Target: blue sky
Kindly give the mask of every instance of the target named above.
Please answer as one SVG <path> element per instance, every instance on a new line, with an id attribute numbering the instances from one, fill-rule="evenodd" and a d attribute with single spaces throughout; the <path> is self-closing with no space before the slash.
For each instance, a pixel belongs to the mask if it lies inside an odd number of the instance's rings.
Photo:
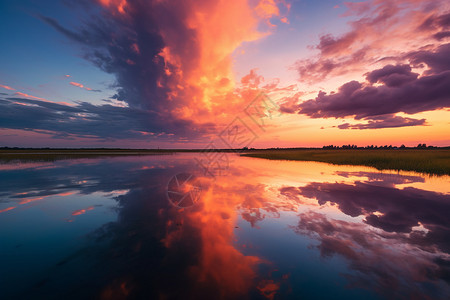
<path id="1" fill-rule="evenodd" d="M 79 100 L 97 103 L 102 99 L 110 97 L 115 91 L 108 87 L 114 83 L 114 77 L 100 70 L 82 58 L 82 50 L 80 46 L 69 40 L 40 19 L 39 15 L 49 16 L 61 21 L 68 26 L 79 26 L 78 14 L 82 13 L 78 7 L 70 7 L 62 1 L 31 1 L 4 1 L 0 3 L 0 16 L 1 20 L 0 33 L 4 42 L 0 50 L 0 84 L 8 85 L 24 93 L 54 101 L 73 102 Z M 76 87 L 69 84 L 70 81 L 78 82 L 90 88 L 102 90 L 102 93 L 94 93 Z M 63 75 L 72 75 L 68 79 Z"/>

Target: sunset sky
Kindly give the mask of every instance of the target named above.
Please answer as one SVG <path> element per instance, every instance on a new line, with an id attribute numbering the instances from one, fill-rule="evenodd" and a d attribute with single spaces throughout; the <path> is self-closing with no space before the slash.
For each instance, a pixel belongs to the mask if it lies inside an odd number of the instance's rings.
<path id="1" fill-rule="evenodd" d="M 0 2 L 0 33 L 3 41 L 0 51 L 0 146 L 39 147 L 201 148 L 213 145 L 218 148 L 241 147 L 318 147 L 331 144 L 383 145 L 388 144 L 414 146 L 420 143 L 442 146 L 450 146 L 450 2 L 446 0 L 378 0 L 355 2 L 300 0 L 189 0 L 181 1 L 159 0 L 25 0 Z"/>

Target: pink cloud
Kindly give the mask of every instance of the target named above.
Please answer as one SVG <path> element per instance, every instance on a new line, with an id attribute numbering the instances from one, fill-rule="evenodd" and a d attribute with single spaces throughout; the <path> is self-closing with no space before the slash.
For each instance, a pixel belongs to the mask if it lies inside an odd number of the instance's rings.
<path id="1" fill-rule="evenodd" d="M 84 214 L 88 211 L 95 209 L 93 208 L 95 207 L 91 206 L 85 209 L 76 210 L 73 212 L 72 213 L 73 216 L 75 216 L 79 215 Z"/>
<path id="2" fill-rule="evenodd" d="M 257 71 L 257 69 L 254 69 L 250 70 L 250 73 L 241 78 L 241 80 L 242 85 L 243 85 L 250 88 L 258 88 L 259 86 L 264 80 L 263 76 L 258 75 L 256 71 Z"/>
<path id="3" fill-rule="evenodd" d="M 84 88 L 84 85 L 80 83 L 74 82 L 70 82 L 70 84 L 77 87 Z"/>
<path id="4" fill-rule="evenodd" d="M 319 50 L 318 57 L 301 59 L 296 62 L 295 67 L 298 71 L 301 82 L 320 83 L 327 79 L 346 74 L 359 75 L 372 69 L 380 67 L 380 63 L 385 60 L 396 63 L 402 63 L 406 61 L 404 54 L 413 51 L 418 51 L 425 45 L 431 50 L 436 49 L 445 42 L 446 36 L 450 35 L 448 31 L 448 14 L 444 13 L 449 7 L 446 1 L 438 0 L 432 7 L 428 1 L 420 0 L 398 0 L 388 1 L 371 0 L 357 3 L 346 2 L 347 11 L 341 17 L 354 17 L 350 24 L 351 30 L 340 36 L 326 34 L 320 37 L 319 43 L 311 48 Z"/>
<path id="5" fill-rule="evenodd" d="M 139 46 L 135 43 L 134 42 L 131 46 L 131 48 L 136 54 L 140 54 L 140 50 Z"/>
<path id="6" fill-rule="evenodd" d="M 280 21 L 286 24 L 289 24 L 289 19 L 288 21 L 287 17 L 284 17 L 280 19 Z"/>
<path id="7" fill-rule="evenodd" d="M 2 213 L 13 209 L 17 207 L 8 207 L 8 208 L 0 210 L 0 213 Z"/>
<path id="8" fill-rule="evenodd" d="M 15 90 L 15 89 L 9 86 L 3 85 L 0 84 L 0 88 L 1 87 L 8 90 Z"/>
<path id="9" fill-rule="evenodd" d="M 94 90 L 91 88 L 87 87 L 80 83 L 71 81 L 70 83 L 69 81 L 69 84 L 80 88 L 84 89 L 88 91 L 100 91 L 98 90 Z"/>
<path id="10" fill-rule="evenodd" d="M 50 101 L 49 101 L 44 98 L 42 98 L 34 96 L 24 93 L 20 92 L 16 92 L 15 95 L 19 96 L 33 99 L 38 100 L 44 101 L 47 102 L 52 102 Z"/>
<path id="11" fill-rule="evenodd" d="M 43 197 L 37 197 L 27 198 L 20 201 L 19 204 L 21 204 L 21 205 L 36 201 L 41 200 L 45 198 L 45 196 L 41 196 Z"/>
<path id="12" fill-rule="evenodd" d="M 21 205 L 36 201 L 37 201 L 50 197 L 60 196 L 63 197 L 67 196 L 72 195 L 75 193 L 73 192 L 62 192 L 64 193 L 53 194 L 37 197 L 35 197 L 25 198 L 18 203 L 21 204 Z M 25 194 L 24 194 L 25 196 L 27 195 Z"/>
<path id="13" fill-rule="evenodd" d="M 45 102 L 52 103 L 69 106 L 73 106 L 72 104 L 65 102 L 55 102 L 47 100 L 47 99 L 34 96 L 25 93 L 19 92 L 15 92 L 15 95 L 22 97 L 28 98 L 30 99 L 37 100 Z"/>

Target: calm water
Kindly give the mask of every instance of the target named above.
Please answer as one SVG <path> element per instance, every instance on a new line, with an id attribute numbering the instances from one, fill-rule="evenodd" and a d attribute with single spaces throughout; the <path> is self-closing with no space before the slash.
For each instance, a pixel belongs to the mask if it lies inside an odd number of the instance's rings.
<path id="1" fill-rule="evenodd" d="M 449 299 L 450 292 L 450 177 L 430 177 L 412 173 L 379 172 L 371 168 L 340 166 L 309 162 L 271 161 L 227 155 L 231 160 L 229 172 L 220 176 L 205 176 L 194 159 L 198 154 L 70 160 L 47 163 L 0 164 L 0 299 L 384 299 Z"/>

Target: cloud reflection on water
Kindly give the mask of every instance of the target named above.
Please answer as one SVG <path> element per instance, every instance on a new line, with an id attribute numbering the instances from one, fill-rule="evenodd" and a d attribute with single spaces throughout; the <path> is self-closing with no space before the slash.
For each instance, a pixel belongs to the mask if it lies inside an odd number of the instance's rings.
<path id="1" fill-rule="evenodd" d="M 95 295 L 101 299 L 141 298 L 176 298 L 183 294 L 184 299 L 215 298 L 295 298 L 300 295 L 292 292 L 299 286 L 298 279 L 280 264 L 282 259 L 291 259 L 293 264 L 306 259 L 287 247 L 287 239 L 276 245 L 278 259 L 268 260 L 264 251 L 271 242 L 262 236 L 250 243 L 244 235 L 269 230 L 278 230 L 269 222 L 276 220 L 307 243 L 322 259 L 313 263 L 322 273 L 333 272 L 327 262 L 333 257 L 342 257 L 348 263 L 337 270 L 345 279 L 347 284 L 342 291 L 348 299 L 358 297 L 351 291 L 366 290 L 372 293 L 402 298 L 418 295 L 444 299 L 449 293 L 449 274 L 450 200 L 448 194 L 425 189 L 434 179 L 414 174 L 381 173 L 367 168 L 357 172 L 357 167 L 332 166 L 324 164 L 292 163 L 286 162 L 261 164 L 262 160 L 237 157 L 229 175 L 212 180 L 200 177 L 202 189 L 199 205 L 184 209 L 173 207 L 166 198 L 167 183 L 175 173 L 195 171 L 194 153 L 173 156 L 95 159 L 53 162 L 50 167 L 6 169 L 0 173 L 2 197 L 0 219 L 16 212 L 18 221 L 31 203 L 19 204 L 29 198 L 58 196 L 61 202 L 67 197 L 102 195 L 116 200 L 117 220 L 103 224 L 91 233 L 77 227 L 77 235 L 85 235 L 84 246 L 49 267 L 47 272 L 36 277 L 35 283 L 24 292 L 27 297 L 38 293 L 52 297 L 56 294 L 73 299 Z M 71 215 L 92 221 L 103 208 L 84 201 L 71 210 Z M 308 287 L 302 287 L 304 296 L 308 296 Z M 304 269 L 305 277 L 314 270 Z M 38 200 L 32 204 L 44 208 Z M 24 209 L 4 210 L 16 206 Z M 33 227 L 33 219 L 25 220 Z M 279 231 L 280 238 L 287 233 Z"/>

